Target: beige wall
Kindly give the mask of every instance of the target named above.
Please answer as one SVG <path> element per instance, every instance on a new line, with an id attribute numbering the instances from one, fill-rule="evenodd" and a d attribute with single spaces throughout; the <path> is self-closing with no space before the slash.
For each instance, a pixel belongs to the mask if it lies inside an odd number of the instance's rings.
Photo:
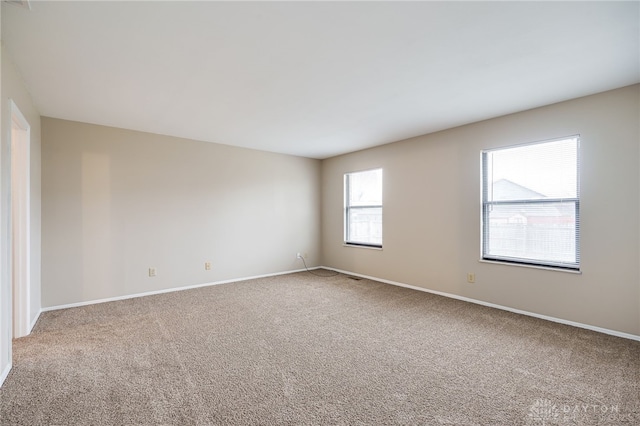
<path id="1" fill-rule="evenodd" d="M 530 312 L 640 336 L 639 225 L 640 85 L 625 88 L 511 115 L 325 160 L 322 165 L 322 234 L 323 262 L 326 266 L 470 298 Z M 480 151 L 484 149 L 574 135 L 581 135 L 581 240 L 582 274 L 578 274 L 480 262 Z M 375 167 L 384 168 L 384 222 L 382 251 L 343 246 L 343 173 Z M 476 273 L 476 284 L 466 283 L 466 272 Z"/>
<path id="2" fill-rule="evenodd" d="M 315 160 L 43 117 L 43 280 L 42 295 L 43 307 L 47 307 L 300 269 L 304 266 L 296 257 L 297 252 L 309 253 L 308 263 L 311 267 L 320 263 L 320 162 Z M 157 276 L 151 279 L 148 275 L 148 267 L 157 268 Z M 205 260 L 213 262 L 212 271 L 204 271 Z"/>
<path id="3" fill-rule="evenodd" d="M 9 216 L 10 208 L 11 142 L 10 137 L 11 123 L 10 98 L 15 103 L 30 125 L 30 139 L 31 233 L 30 295 L 31 299 L 30 321 L 34 321 L 40 313 L 41 305 L 40 284 L 41 280 L 40 271 L 41 221 L 40 210 L 41 184 L 40 117 L 20 76 L 6 50 L 2 47 L 1 56 L 1 111 L 0 184 L 0 224 L 2 237 L 0 241 L 0 372 L 10 363 L 12 326 L 10 289 L 11 281 L 9 258 L 10 242 L 10 227 Z"/>

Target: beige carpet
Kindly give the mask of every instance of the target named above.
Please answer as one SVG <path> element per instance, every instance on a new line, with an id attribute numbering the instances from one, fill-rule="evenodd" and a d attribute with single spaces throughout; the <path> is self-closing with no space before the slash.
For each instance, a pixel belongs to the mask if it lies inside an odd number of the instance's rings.
<path id="1" fill-rule="evenodd" d="M 45 313 L 40 318 L 31 336 L 14 341 L 14 367 L 0 391 L 0 425 L 307 425 L 437 425 L 569 425 L 640 424 L 640 343 L 367 280 L 354 281 L 343 275 L 322 279 L 306 272 Z"/>

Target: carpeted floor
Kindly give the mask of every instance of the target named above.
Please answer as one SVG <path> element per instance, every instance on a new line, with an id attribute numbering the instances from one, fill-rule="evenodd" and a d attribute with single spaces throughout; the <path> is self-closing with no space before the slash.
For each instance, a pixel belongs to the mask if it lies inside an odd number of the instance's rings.
<path id="1" fill-rule="evenodd" d="M 640 343 L 372 281 L 351 279 L 343 275 L 320 279 L 306 272 L 44 313 L 30 336 L 14 340 L 14 367 L 0 391 L 0 425 L 381 425 L 388 424 L 411 425 L 569 425 L 640 424 Z"/>

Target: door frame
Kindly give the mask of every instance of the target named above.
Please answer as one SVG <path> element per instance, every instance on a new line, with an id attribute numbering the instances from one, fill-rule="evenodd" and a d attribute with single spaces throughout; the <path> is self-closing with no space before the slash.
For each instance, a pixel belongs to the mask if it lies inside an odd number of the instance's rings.
<path id="1" fill-rule="evenodd" d="M 10 138 L 11 160 L 11 207 L 10 212 L 11 234 L 10 254 L 11 258 L 11 283 L 13 315 L 13 338 L 23 337 L 31 333 L 30 313 L 31 309 L 30 242 L 31 226 L 30 197 L 30 125 L 13 100 L 10 100 L 11 125 Z"/>

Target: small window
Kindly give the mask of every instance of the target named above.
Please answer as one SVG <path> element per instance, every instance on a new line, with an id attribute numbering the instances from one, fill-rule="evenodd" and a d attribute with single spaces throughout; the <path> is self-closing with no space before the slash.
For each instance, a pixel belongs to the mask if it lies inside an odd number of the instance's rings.
<path id="1" fill-rule="evenodd" d="M 352 245 L 382 248 L 382 169 L 372 170 L 345 174 L 344 182 L 345 202 L 345 244 Z"/>
<path id="2" fill-rule="evenodd" d="M 578 270 L 580 266 L 579 235 L 580 212 L 579 183 L 579 136 L 561 139 L 486 151 L 482 152 L 482 259 Z"/>

